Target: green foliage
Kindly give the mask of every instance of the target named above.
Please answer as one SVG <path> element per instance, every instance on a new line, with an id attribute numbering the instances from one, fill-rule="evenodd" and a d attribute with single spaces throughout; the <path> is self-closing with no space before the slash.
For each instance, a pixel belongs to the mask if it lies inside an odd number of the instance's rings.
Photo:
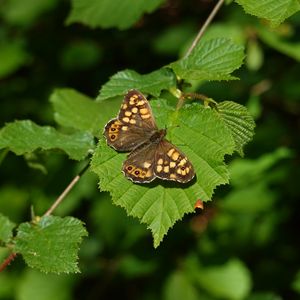
<path id="1" fill-rule="evenodd" d="M 230 130 L 233 138 L 235 142 L 235 150 L 243 157 L 243 147 L 253 138 L 255 124 L 253 120 L 247 109 L 243 106 L 237 103 L 230 101 L 225 101 L 217 104 L 217 112 L 222 120 L 223 120 L 225 124 Z"/>
<path id="2" fill-rule="evenodd" d="M 82 133 L 78 132 L 71 135 L 62 134 L 49 126 L 39 126 L 29 120 L 24 120 L 6 124 L 7 125 L 0 130 L 0 148 L 6 148 L 18 155 L 21 155 L 32 152 L 40 148 L 42 150 L 59 149 L 65 152 L 71 158 L 77 160 L 83 159 L 94 146 L 93 143 L 93 139 L 91 135 L 87 133 Z"/>
<path id="3" fill-rule="evenodd" d="M 11 43 L 3 44 L 5 43 L 0 43 L 0 62 L 1 60 L 0 69 L 0 78 L 2 78 L 9 75 L 13 73 L 19 68 L 29 62 L 30 57 L 29 56 L 24 49 L 24 48 L 20 42 L 9 42 Z"/>
<path id="4" fill-rule="evenodd" d="M 238 4 L 242 5 L 245 11 L 246 12 L 255 16 L 269 20 L 273 26 L 277 26 L 281 23 L 287 18 L 294 14 L 300 10 L 300 4 L 298 0 L 280 0 L 282 1 L 274 0 L 264 0 L 260 1 L 254 0 L 235 0 Z"/>
<path id="5" fill-rule="evenodd" d="M 72 276 L 68 275 L 45 274 L 31 269 L 27 269 L 20 282 L 19 286 L 17 290 L 17 298 L 20 300 L 29 300 L 27 299 L 36 300 L 49 300 L 53 299 L 60 300 L 66 300 L 71 299 Z"/>
<path id="6" fill-rule="evenodd" d="M 151 94 L 159 97 L 161 90 L 171 88 L 176 86 L 176 83 L 174 73 L 170 70 L 166 68 L 163 68 L 145 75 L 141 75 L 136 72 L 132 70 L 127 70 L 121 71 L 112 76 L 110 80 L 105 84 L 101 88 L 100 93 L 97 99 L 99 101 L 113 97 L 125 94 L 128 90 L 133 89 L 137 89 L 142 92 Z"/>
<path id="7" fill-rule="evenodd" d="M 210 200 L 214 189 L 217 185 L 228 183 L 228 174 L 223 161 L 225 154 L 232 154 L 234 147 L 234 142 L 230 132 L 224 124 L 212 110 L 196 104 L 185 107 L 178 112 L 173 111 L 171 107 L 165 107 L 163 100 L 151 101 L 154 114 L 161 112 L 157 120 L 159 124 L 170 125 L 180 124 L 179 126 L 169 130 L 168 134 L 175 145 L 185 145 L 180 147 L 193 163 L 198 178 L 191 184 L 184 186 L 172 183 L 166 183 L 157 181 L 149 185 L 139 185 L 131 183 L 121 172 L 121 167 L 125 157 L 124 153 L 119 153 L 107 146 L 104 140 L 100 139 L 92 160 L 92 170 L 100 177 L 100 190 L 109 191 L 114 203 L 125 208 L 128 214 L 137 217 L 151 229 L 154 240 L 154 246 L 157 247 L 170 227 L 185 214 L 193 211 L 195 202 L 199 198 L 205 201 Z M 162 123 L 172 119 L 172 123 Z"/>
<path id="8" fill-rule="evenodd" d="M 96 136 L 102 135 L 102 128 L 107 120 L 106 117 L 107 113 L 112 111 L 114 107 L 116 112 L 119 108 L 119 101 L 110 101 L 109 106 L 104 103 L 98 103 L 94 101 L 90 98 L 74 90 L 70 89 L 59 89 L 54 91 L 50 98 L 54 108 L 55 113 L 54 116 L 57 123 L 61 125 L 66 127 L 70 127 L 82 131 L 87 131 L 91 133 Z"/>
<path id="9" fill-rule="evenodd" d="M 195 287 L 193 286 L 191 281 L 185 273 L 180 271 L 176 271 L 178 272 L 173 273 L 168 279 L 165 286 L 164 295 L 164 299 L 167 300 L 179 300 L 183 299 L 190 300 L 195 300 L 199 299 L 199 296 Z"/>
<path id="10" fill-rule="evenodd" d="M 298 294 L 300 294 L 300 271 L 298 271 L 292 284 L 293 289 L 296 291 L 297 291 Z"/>
<path id="11" fill-rule="evenodd" d="M 80 22 L 93 28 L 96 27 L 104 27 L 102 28 L 116 27 L 120 29 L 125 29 L 133 25 L 145 12 L 150 13 L 160 5 L 164 0 L 154 0 L 147 2 L 135 0 L 136 1 L 128 0 L 116 0 L 112 1 L 108 0 L 72 0 L 72 9 L 67 21 L 68 24 L 76 22 Z"/>
<path id="12" fill-rule="evenodd" d="M 258 32 L 258 34 L 261 40 L 271 47 L 281 52 L 282 53 L 291 57 L 298 61 L 300 61 L 300 43 L 294 42 L 287 39 L 280 35 L 280 34 L 262 27 L 259 27 Z"/>
<path id="13" fill-rule="evenodd" d="M 38 16 L 54 7 L 58 0 L 40 0 L 37 2 L 34 0 L 27 0 L 26 3 L 21 0 L 7 0 L 2 4 L 3 8 L 1 14 L 6 21 L 14 25 L 28 26 L 32 24 Z"/>
<path id="14" fill-rule="evenodd" d="M 204 42 L 200 41 L 193 50 L 189 56 L 183 58 L 176 62 L 170 64 L 170 66 L 180 78 L 188 80 L 232 80 L 237 78 L 229 74 L 241 66 L 244 57 L 243 46 L 233 43 L 231 40 L 223 38 L 216 38 Z"/>
<path id="15" fill-rule="evenodd" d="M 1 214 L 0 215 L 0 241 L 7 242 L 11 239 L 12 235 L 12 231 L 15 226 L 15 224 L 8 219 L 8 218 Z"/>
<path id="16" fill-rule="evenodd" d="M 87 236 L 87 232 L 83 226 L 82 222 L 72 217 L 67 217 L 63 218 L 51 216 L 45 216 L 35 223 L 22 223 L 18 228 L 18 232 L 15 241 L 15 251 L 21 254 L 28 265 L 47 273 L 49 272 L 58 273 L 67 273 L 80 272 L 77 265 L 78 253 L 78 247 L 82 239 L 82 237 Z"/>
<path id="17" fill-rule="evenodd" d="M 226 0 L 190 55 L 186 54 L 197 33 L 215 5 L 214 1 L 168 1 L 164 1 L 75 0 L 68 3 L 55 0 L 4 0 L 0 10 L 0 95 L 2 128 L 0 135 L 1 186 L 0 191 L 0 265 L 18 249 L 18 256 L 0 274 L 0 299 L 113 299 L 192 299 L 212 300 L 221 299 L 266 300 L 297 299 L 299 295 L 299 247 L 297 243 L 299 207 L 299 94 L 299 47 L 297 37 L 299 30 L 299 0 L 236 0 L 240 5 L 232 4 L 233 0 Z M 156 180 L 149 184 L 135 184 L 125 178 L 120 169 L 128 153 L 119 153 L 106 145 L 102 133 L 106 122 L 117 115 L 124 94 L 133 87 L 148 95 L 159 128 L 167 127 L 167 138 L 185 153 L 194 164 L 197 172 L 195 179 L 188 184 Z M 92 172 L 84 174 L 54 212 L 59 217 L 36 218 L 29 224 L 30 207 L 36 215 L 43 215 L 57 197 L 86 163 L 67 160 L 66 155 L 80 161 L 93 151 Z M 78 247 L 86 231 L 80 219 L 86 223 L 91 235 Z M 204 209 L 193 209 L 198 199 L 204 201 Z M 147 226 L 151 229 L 157 249 L 153 249 Z M 159 243 L 167 232 L 180 218 L 164 242 Z M 44 274 L 49 273 L 78 272 L 80 268 L 81 274 Z M 234 152 L 246 154 L 246 158 L 237 157 Z M 11 154 L 10 150 L 22 156 L 24 160 Z M 251 114 L 257 123 L 253 137 L 254 124 Z M 215 188 L 227 182 L 231 185 Z M 93 142 L 99 138 L 97 149 Z M 102 191 L 97 190 L 97 180 Z M 100 91 L 97 100 L 92 99 Z M 54 151 L 65 155 L 53 155 Z"/>
<path id="18" fill-rule="evenodd" d="M 196 279 L 201 287 L 215 297 L 219 297 L 227 299 L 231 299 L 235 300 L 244 299 L 249 292 L 251 288 L 251 278 L 248 270 L 244 264 L 240 261 L 236 260 L 228 260 L 225 264 L 217 266 L 203 267 L 198 271 L 196 275 Z"/>

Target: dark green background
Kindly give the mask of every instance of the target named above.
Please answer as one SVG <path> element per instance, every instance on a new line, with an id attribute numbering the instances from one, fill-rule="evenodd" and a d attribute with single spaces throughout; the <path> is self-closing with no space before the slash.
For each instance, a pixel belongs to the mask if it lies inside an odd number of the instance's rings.
<path id="1" fill-rule="evenodd" d="M 112 205 L 109 196 L 98 191 L 95 174 L 87 173 L 57 211 L 60 216 L 71 215 L 85 221 L 89 234 L 81 247 L 80 258 L 81 275 L 46 275 L 28 268 L 19 256 L 0 276 L 0 299 L 116 299 L 184 299 L 238 299 L 218 292 L 224 278 L 206 278 L 213 267 L 223 268 L 229 262 L 238 260 L 250 272 L 245 275 L 250 281 L 247 299 L 299 299 L 300 281 L 295 279 L 300 269 L 299 212 L 300 148 L 300 107 L 299 62 L 272 47 L 260 39 L 257 28 L 261 23 L 257 18 L 246 15 L 240 7 L 234 3 L 221 9 L 211 26 L 218 24 L 221 29 L 227 26 L 240 30 L 247 55 L 246 64 L 235 73 L 240 81 L 200 83 L 196 90 L 218 101 L 231 100 L 248 106 L 257 122 L 255 138 L 245 149 L 245 160 L 240 160 L 236 155 L 232 162 L 233 181 L 231 185 L 218 188 L 212 202 L 205 204 L 205 209 L 188 216 L 174 226 L 157 250 L 153 250 L 150 232 L 135 219 L 128 217 L 122 209 Z M 0 114 L 1 126 L 17 119 L 30 119 L 41 125 L 55 125 L 52 107 L 48 100 L 53 90 L 60 87 L 71 87 L 95 99 L 101 86 L 116 72 L 128 68 L 143 74 L 153 71 L 175 60 L 188 46 L 213 7 L 213 1 L 169 1 L 154 13 L 145 16 L 132 28 L 122 31 L 115 29 L 92 29 L 79 24 L 63 25 L 71 7 L 68 1 L 49 0 L 40 10 L 34 5 L 16 18 L 9 17 L 6 4 L 13 5 L 13 1 L 0 2 Z M 82 164 L 71 161 L 59 153 L 40 153 L 24 158 L 8 153 L 1 164 L 0 211 L 18 224 L 30 219 L 30 206 L 33 205 L 37 214 L 42 214 L 81 168 Z M 297 13 L 276 31 L 292 46 L 299 41 L 300 17 Z M 6 255 L 5 249 L 0 249 L 1 261 Z M 236 284 L 241 285 L 244 280 L 237 275 Z M 42 171 L 35 163 L 44 164 Z M 10 64 L 4 70 L 4 62 Z M 34 163 L 36 168 L 29 167 Z"/>

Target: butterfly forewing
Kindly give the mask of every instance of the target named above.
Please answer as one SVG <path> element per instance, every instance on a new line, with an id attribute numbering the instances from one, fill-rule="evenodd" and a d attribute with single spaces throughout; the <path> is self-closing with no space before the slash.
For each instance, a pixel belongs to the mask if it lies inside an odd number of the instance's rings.
<path id="1" fill-rule="evenodd" d="M 136 147 L 148 141 L 151 136 L 157 129 L 153 115 L 149 104 L 146 98 L 139 92 L 135 90 L 130 90 L 125 96 L 117 118 L 110 121 L 105 125 L 104 133 L 108 145 L 119 151 L 131 151 Z"/>

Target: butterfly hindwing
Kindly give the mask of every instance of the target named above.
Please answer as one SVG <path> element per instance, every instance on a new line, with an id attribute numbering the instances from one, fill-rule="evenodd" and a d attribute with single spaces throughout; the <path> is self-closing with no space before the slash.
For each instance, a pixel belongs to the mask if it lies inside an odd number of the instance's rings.
<path id="1" fill-rule="evenodd" d="M 158 146 L 156 150 L 155 157 L 155 163 L 154 172 L 156 176 L 162 179 L 166 180 L 170 180 L 177 181 L 183 183 L 190 181 L 195 175 L 194 169 L 191 163 L 185 154 L 178 149 L 173 144 L 166 140 L 162 140 Z"/>
<path id="2" fill-rule="evenodd" d="M 146 143 L 139 148 L 130 153 L 127 159 L 124 161 L 122 170 L 125 176 L 134 182 L 144 183 L 151 182 L 156 177 L 154 173 L 155 162 L 154 158 L 157 147 L 157 145 L 149 143 Z"/>

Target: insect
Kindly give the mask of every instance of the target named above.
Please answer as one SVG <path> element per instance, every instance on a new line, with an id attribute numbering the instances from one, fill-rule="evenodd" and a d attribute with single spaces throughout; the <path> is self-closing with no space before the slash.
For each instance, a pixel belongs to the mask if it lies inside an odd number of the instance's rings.
<path id="1" fill-rule="evenodd" d="M 125 96 L 119 112 L 117 118 L 111 120 L 105 125 L 104 134 L 108 145 L 118 151 L 130 152 L 126 159 L 123 163 L 122 170 L 125 176 L 135 183 L 147 183 L 152 181 L 157 177 L 164 180 L 170 180 L 185 183 L 191 181 L 195 174 L 194 169 L 187 156 L 165 138 L 166 134 L 166 129 L 158 129 L 148 101 L 143 94 L 136 90 L 130 90 Z"/>

